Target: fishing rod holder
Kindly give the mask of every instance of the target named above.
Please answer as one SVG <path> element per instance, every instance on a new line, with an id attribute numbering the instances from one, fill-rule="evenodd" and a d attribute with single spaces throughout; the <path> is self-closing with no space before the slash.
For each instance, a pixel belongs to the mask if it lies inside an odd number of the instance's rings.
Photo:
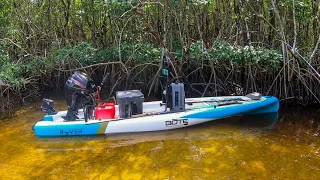
<path id="1" fill-rule="evenodd" d="M 163 56 L 162 59 L 162 73 L 165 77 L 166 80 L 165 85 L 165 89 L 163 90 L 162 97 L 162 103 L 160 103 L 160 106 L 165 105 L 165 110 L 166 112 L 168 107 L 171 111 L 184 111 L 185 109 L 185 97 L 184 84 L 179 82 L 172 83 L 172 79 L 170 71 L 171 71 L 172 67 L 171 61 L 169 57 L 167 56 Z"/>

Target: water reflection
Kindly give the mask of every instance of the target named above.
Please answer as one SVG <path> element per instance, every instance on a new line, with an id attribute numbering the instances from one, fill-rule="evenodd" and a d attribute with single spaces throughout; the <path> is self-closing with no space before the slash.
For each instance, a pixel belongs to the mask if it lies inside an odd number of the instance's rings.
<path id="1" fill-rule="evenodd" d="M 248 115 L 244 115 L 240 120 L 242 123 L 250 126 L 259 127 L 263 129 L 268 129 L 270 130 L 274 128 L 278 120 L 279 116 L 278 117 L 278 112 L 274 112 L 276 113 L 266 113 L 262 114 Z"/>

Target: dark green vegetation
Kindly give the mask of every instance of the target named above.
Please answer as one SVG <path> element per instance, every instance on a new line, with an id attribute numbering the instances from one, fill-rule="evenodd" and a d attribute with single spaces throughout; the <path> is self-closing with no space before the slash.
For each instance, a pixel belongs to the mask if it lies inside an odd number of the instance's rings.
<path id="1" fill-rule="evenodd" d="M 138 88 L 150 95 L 159 95 L 161 87 L 160 79 L 160 59 L 162 51 L 160 43 L 154 38 L 158 36 L 171 53 L 177 69 L 179 79 L 186 81 L 189 96 L 243 94 L 255 91 L 270 95 L 275 95 L 284 100 L 306 104 L 318 102 L 320 95 L 320 78 L 297 54 L 297 49 L 316 69 L 320 63 L 318 48 L 319 41 L 320 19 L 319 1 L 293 0 L 249 1 L 242 0 L 176 1 L 167 0 L 135 2 L 131 3 L 100 0 L 0 0 L 0 113 L 7 112 L 22 102 L 27 102 L 40 96 L 42 91 L 51 88 L 61 90 L 66 79 L 72 71 L 79 68 L 93 76 L 96 82 L 100 82 L 106 72 L 111 72 L 111 78 L 106 89 L 111 96 L 115 90 Z"/>

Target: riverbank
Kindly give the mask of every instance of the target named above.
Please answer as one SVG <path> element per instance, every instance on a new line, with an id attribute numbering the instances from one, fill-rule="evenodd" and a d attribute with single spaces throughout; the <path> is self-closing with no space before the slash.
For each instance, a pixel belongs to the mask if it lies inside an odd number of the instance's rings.
<path id="1" fill-rule="evenodd" d="M 270 1 L 264 3 L 256 2 L 251 3 L 236 1 L 232 3 L 219 0 L 218 1 L 192 2 L 160 1 L 156 3 L 144 3 L 124 1 L 92 1 L 88 2 L 54 1 L 37 2 L 31 1 L 7 1 L 2 3 L 0 17 L 0 114 L 13 114 L 14 108 L 38 98 L 45 89 L 61 90 L 66 80 L 74 70 L 86 71 L 97 83 L 101 82 L 104 74 L 110 71 L 111 77 L 108 85 L 109 99 L 117 89 L 140 89 L 149 97 L 159 96 L 162 89 L 160 74 L 160 64 L 162 54 L 169 55 L 177 71 L 172 74 L 185 83 L 188 96 L 244 95 L 256 91 L 266 95 L 277 96 L 280 100 L 294 104 L 308 105 L 320 102 L 318 89 L 320 85 L 319 68 L 319 24 L 316 17 L 320 18 L 318 1 L 302 2 L 287 2 L 284 6 L 282 2 Z"/>
<path id="2" fill-rule="evenodd" d="M 160 97 L 165 80 L 161 73 L 161 67 L 160 48 L 151 44 L 123 44 L 120 49 L 116 46 L 100 49 L 95 48 L 91 43 L 80 43 L 73 46 L 68 46 L 54 50 L 49 56 L 39 56 L 12 63 L 9 57 L 2 58 L 0 72 L 1 81 L 0 88 L 0 114 L 9 115 L 21 105 L 40 97 L 44 91 L 49 90 L 63 91 L 66 79 L 76 70 L 85 72 L 91 76 L 97 84 L 101 82 L 106 73 L 111 73 L 103 92 L 106 99 L 111 99 L 117 90 L 140 89 L 144 93 L 146 98 L 153 97 Z M 312 75 L 303 76 L 292 73 L 291 84 L 283 84 L 280 75 L 283 70 L 282 56 L 279 51 L 259 47 L 237 46 L 221 41 L 216 41 L 210 49 L 203 50 L 200 41 L 191 44 L 189 53 L 181 57 L 183 53 L 176 49 L 175 56 L 177 63 L 175 68 L 182 69 L 179 79 L 186 84 L 185 89 L 187 97 L 238 95 L 244 95 L 256 91 L 266 95 L 273 95 L 287 103 L 308 105 L 317 103 L 317 99 L 320 95 Z M 305 71 L 308 67 L 302 66 L 296 71 Z"/>

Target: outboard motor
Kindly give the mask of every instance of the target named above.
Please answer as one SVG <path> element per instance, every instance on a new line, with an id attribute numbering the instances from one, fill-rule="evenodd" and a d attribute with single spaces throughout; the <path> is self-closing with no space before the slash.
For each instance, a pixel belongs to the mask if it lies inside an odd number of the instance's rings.
<path id="1" fill-rule="evenodd" d="M 71 106 L 72 100 L 72 96 L 76 93 L 84 94 L 89 94 L 95 92 L 96 88 L 96 87 L 93 80 L 86 74 L 82 72 L 74 72 L 71 77 L 68 78 L 65 85 L 65 89 L 67 104 L 69 106 Z"/>
<path id="2" fill-rule="evenodd" d="M 96 85 L 95 85 L 93 80 L 86 74 L 82 72 L 74 72 L 70 78 L 66 81 L 65 87 L 66 99 L 68 107 L 68 111 L 67 115 L 63 117 L 64 119 L 68 121 L 72 121 L 78 119 L 77 114 L 78 114 L 78 110 L 82 108 L 87 105 L 90 105 L 95 106 L 96 93 L 95 92 L 97 89 Z"/>

